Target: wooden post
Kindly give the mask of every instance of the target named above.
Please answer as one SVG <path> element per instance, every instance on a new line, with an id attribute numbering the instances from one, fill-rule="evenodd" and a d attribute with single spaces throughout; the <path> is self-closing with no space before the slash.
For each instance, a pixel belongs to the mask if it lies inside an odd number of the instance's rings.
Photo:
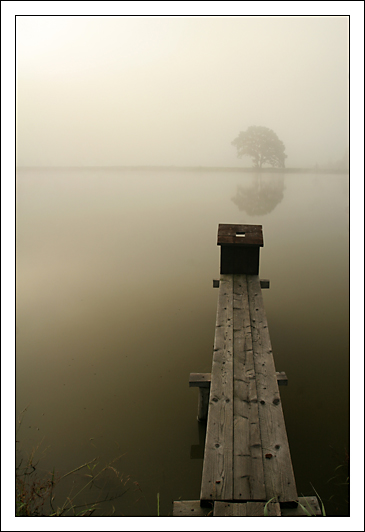
<path id="1" fill-rule="evenodd" d="M 209 398 L 211 377 L 211 373 L 191 373 L 189 380 L 189 387 L 199 387 L 198 408 L 198 413 L 197 418 L 199 422 L 205 422 L 207 419 L 209 402 Z"/>
<path id="2" fill-rule="evenodd" d="M 288 384 L 288 379 L 285 372 L 276 372 L 277 380 L 279 386 L 285 385 L 286 387 Z"/>
<path id="3" fill-rule="evenodd" d="M 201 422 L 205 422 L 207 419 L 208 411 L 209 399 L 209 395 L 210 389 L 208 388 L 199 387 L 198 409 L 197 421 Z"/>

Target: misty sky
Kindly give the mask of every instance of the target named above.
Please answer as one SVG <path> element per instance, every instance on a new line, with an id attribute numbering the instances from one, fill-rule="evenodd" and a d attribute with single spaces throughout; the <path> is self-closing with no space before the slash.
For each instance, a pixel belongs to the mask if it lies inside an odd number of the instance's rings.
<path id="1" fill-rule="evenodd" d="M 31 17 L 17 16 L 17 164 L 22 165 L 78 165 L 165 165 L 252 166 L 250 158 L 238 159 L 231 140 L 252 125 L 260 125 L 274 130 L 286 146 L 286 167 L 324 165 L 343 158 L 348 144 L 348 17 Z"/>

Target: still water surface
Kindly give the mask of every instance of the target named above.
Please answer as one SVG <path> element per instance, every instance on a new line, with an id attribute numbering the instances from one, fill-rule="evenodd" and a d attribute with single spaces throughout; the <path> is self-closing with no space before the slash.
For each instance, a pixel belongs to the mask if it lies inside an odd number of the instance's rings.
<path id="1" fill-rule="evenodd" d="M 346 515 L 349 385 L 348 175 L 256 174 L 231 172 L 153 171 L 110 169 L 18 169 L 16 195 L 17 221 L 17 267 L 16 366 L 17 412 L 27 407 L 18 437 L 23 454 L 38 445 L 39 469 L 42 474 L 55 468 L 61 475 L 98 456 L 97 471 L 115 459 L 114 470 L 108 469 L 79 496 L 88 501 L 127 492 L 101 508 L 103 513 L 130 516 L 157 515 L 157 493 L 160 499 L 160 515 L 171 515 L 173 499 L 199 499 L 205 429 L 196 422 L 198 390 L 188 388 L 189 372 L 210 372 L 218 291 L 212 288 L 212 279 L 219 277 L 219 249 L 216 243 L 218 223 L 263 224 L 264 247 L 261 251 L 260 277 L 270 279 L 271 287 L 263 293 L 277 371 L 286 371 L 290 386 L 280 389 L 297 486 L 299 494 L 312 495 L 314 485 L 331 515 Z M 89 479 L 83 470 L 59 483 L 56 503 L 60 505 L 73 488 L 72 497 Z"/>

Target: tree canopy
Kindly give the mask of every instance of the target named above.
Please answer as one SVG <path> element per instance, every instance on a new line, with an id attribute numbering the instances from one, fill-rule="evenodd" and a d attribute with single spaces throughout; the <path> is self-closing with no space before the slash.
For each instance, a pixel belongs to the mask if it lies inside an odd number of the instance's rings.
<path id="1" fill-rule="evenodd" d="M 233 140 L 232 145 L 237 148 L 237 156 L 240 158 L 245 155 L 251 157 L 256 168 L 261 168 L 264 164 L 268 164 L 274 167 L 283 168 L 285 167 L 285 159 L 287 156 L 285 153 L 285 147 L 283 143 L 278 137 L 274 131 L 268 128 L 260 126 L 251 126 L 244 132 L 240 132 L 236 139 Z"/>

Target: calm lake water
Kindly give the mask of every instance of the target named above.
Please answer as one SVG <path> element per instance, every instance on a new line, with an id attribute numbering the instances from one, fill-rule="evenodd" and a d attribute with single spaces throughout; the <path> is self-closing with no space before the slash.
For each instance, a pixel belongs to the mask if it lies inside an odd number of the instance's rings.
<path id="1" fill-rule="evenodd" d="M 77 499 L 78 503 L 120 495 L 115 500 L 102 504 L 99 513 L 130 516 L 157 516 L 157 493 L 161 515 L 172 515 L 172 500 L 199 499 L 205 429 L 196 420 L 198 391 L 188 387 L 189 372 L 210 372 L 218 291 L 212 288 L 212 280 L 219 277 L 219 249 L 216 243 L 218 223 L 262 224 L 264 237 L 259 276 L 270 279 L 270 289 L 263 291 L 276 368 L 287 373 L 289 385 L 280 389 L 298 494 L 314 495 L 312 484 L 323 499 L 328 515 L 346 515 L 348 511 L 347 475 L 349 444 L 349 190 L 348 175 L 270 174 L 165 170 L 157 171 L 109 169 L 18 169 L 16 189 L 16 405 L 18 413 L 27 407 L 17 438 L 23 455 L 37 446 L 38 470 L 42 475 L 55 469 L 60 476 L 97 457 L 94 474 L 101 473 L 90 485 L 87 467 L 63 479 L 57 487 L 56 506 L 86 486 Z M 114 460 L 111 468 L 100 471 Z"/>

